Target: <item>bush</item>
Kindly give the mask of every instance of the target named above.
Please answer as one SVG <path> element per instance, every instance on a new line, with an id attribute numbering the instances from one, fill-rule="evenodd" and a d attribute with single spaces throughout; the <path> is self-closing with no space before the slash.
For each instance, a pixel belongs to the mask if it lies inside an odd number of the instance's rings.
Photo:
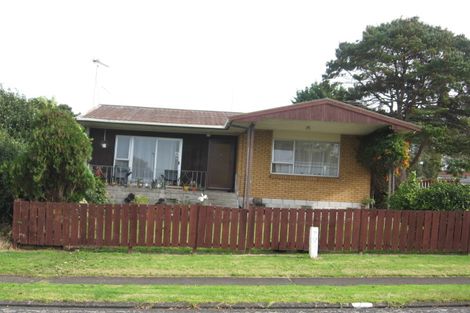
<path id="1" fill-rule="evenodd" d="M 416 208 L 422 210 L 437 210 L 441 211 L 464 210 L 470 210 L 470 186 L 458 184 L 440 182 L 432 185 L 427 189 L 421 189 L 419 195 L 416 200 Z"/>
<path id="2" fill-rule="evenodd" d="M 403 210 L 404 209 L 416 209 L 416 200 L 421 190 L 419 183 L 416 177 L 416 172 L 411 172 L 408 177 L 407 180 L 400 185 L 394 194 L 390 197 L 389 202 L 390 208 L 395 209 Z"/>
<path id="3" fill-rule="evenodd" d="M 389 204 L 391 209 L 426 210 L 444 211 L 463 210 L 470 210 L 470 186 L 466 186 L 459 184 L 439 182 L 432 185 L 428 189 L 420 188 L 415 173 L 411 173 L 408 179 L 400 185 L 397 191 L 390 197 Z"/>

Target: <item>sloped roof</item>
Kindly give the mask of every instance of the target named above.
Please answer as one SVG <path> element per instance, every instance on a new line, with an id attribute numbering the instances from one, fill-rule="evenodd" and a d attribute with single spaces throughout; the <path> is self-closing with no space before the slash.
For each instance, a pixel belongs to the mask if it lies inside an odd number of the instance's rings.
<path id="1" fill-rule="evenodd" d="M 161 108 L 151 107 L 125 106 L 119 105 L 101 105 L 87 113 L 79 118 L 79 120 L 87 121 L 104 121 L 125 122 L 144 123 L 149 124 L 193 126 L 225 126 L 230 116 L 241 114 L 237 112 L 211 111 Z"/>
<path id="2" fill-rule="evenodd" d="M 255 122 L 268 119 L 295 120 L 330 122 L 364 124 L 387 125 L 403 131 L 417 131 L 421 128 L 414 124 L 394 118 L 353 105 L 330 99 L 321 99 L 247 113 L 182 109 L 112 105 L 102 105 L 79 117 L 79 121 L 131 124 L 166 126 L 227 129 L 232 122 Z"/>
<path id="3" fill-rule="evenodd" d="M 414 124 L 365 109 L 365 108 L 326 98 L 310 101 L 263 110 L 231 116 L 231 121 L 248 122 L 254 122 L 266 119 L 278 119 L 331 122 L 369 124 L 377 124 L 390 125 L 393 127 L 404 130 L 419 131 L 420 127 Z"/>

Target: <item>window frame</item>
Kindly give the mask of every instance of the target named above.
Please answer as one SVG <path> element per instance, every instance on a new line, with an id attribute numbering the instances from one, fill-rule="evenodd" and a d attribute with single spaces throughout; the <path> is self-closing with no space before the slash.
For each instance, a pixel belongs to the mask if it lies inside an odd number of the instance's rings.
<path id="1" fill-rule="evenodd" d="M 334 178 L 340 178 L 341 150 L 341 142 L 327 141 L 310 140 L 302 139 L 293 139 L 273 138 L 271 148 L 271 155 L 270 174 L 275 175 L 301 176 L 308 177 L 313 177 Z M 338 171 L 337 175 L 325 175 L 305 174 L 295 173 L 295 162 L 296 142 L 299 141 L 309 142 L 315 144 L 321 143 L 338 144 Z M 275 141 L 293 141 L 293 159 L 292 163 L 286 162 L 274 162 L 274 145 Z M 288 165 L 292 166 L 292 173 L 282 173 L 273 171 L 273 164 L 281 164 Z"/>

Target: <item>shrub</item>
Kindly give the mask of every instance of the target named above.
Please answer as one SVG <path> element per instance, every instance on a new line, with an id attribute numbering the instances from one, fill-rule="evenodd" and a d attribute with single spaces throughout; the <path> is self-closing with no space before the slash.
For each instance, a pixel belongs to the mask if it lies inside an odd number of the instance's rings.
<path id="1" fill-rule="evenodd" d="M 415 173 L 411 173 L 407 180 L 401 184 L 395 193 L 390 197 L 389 204 L 391 209 L 424 210 L 449 211 L 456 210 L 470 210 L 470 186 L 466 186 L 459 184 L 440 182 L 432 185 L 426 189 L 420 188 Z"/>
<path id="2" fill-rule="evenodd" d="M 470 186 L 443 182 L 439 182 L 432 185 L 427 189 L 420 190 L 419 195 L 416 200 L 416 208 L 422 210 L 437 210 L 441 211 L 464 210 L 470 210 Z"/>
<path id="3" fill-rule="evenodd" d="M 415 172 L 411 172 L 408 177 L 406 181 L 401 184 L 393 195 L 390 197 L 389 202 L 390 208 L 399 210 L 406 209 L 416 209 L 416 200 L 421 190 Z"/>

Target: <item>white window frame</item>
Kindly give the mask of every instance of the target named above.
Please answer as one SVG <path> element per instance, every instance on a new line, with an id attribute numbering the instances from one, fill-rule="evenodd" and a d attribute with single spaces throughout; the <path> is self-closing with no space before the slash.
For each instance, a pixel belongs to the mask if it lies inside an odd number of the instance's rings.
<path id="1" fill-rule="evenodd" d="M 156 177 L 157 156 L 158 148 L 158 140 L 169 140 L 178 141 L 179 143 L 178 168 L 177 167 L 178 175 L 178 185 L 181 173 L 182 158 L 183 140 L 182 138 L 156 137 L 148 136 L 143 136 L 121 135 L 116 135 L 115 140 L 114 152 L 113 167 L 117 166 L 116 165 L 116 161 L 128 161 L 128 166 L 131 172 L 132 172 L 133 164 L 134 142 L 134 137 L 144 137 L 148 138 L 149 137 L 155 139 L 155 152 L 154 161 L 153 178 L 155 181 Z M 117 158 L 117 149 L 119 142 L 119 137 L 129 137 L 129 144 L 128 159 L 121 158 Z M 129 175 L 129 180 L 132 179 L 132 173 Z"/>
<path id="2" fill-rule="evenodd" d="M 318 177 L 335 178 L 339 178 L 340 174 L 341 152 L 341 142 L 311 140 L 301 139 L 294 139 L 272 138 L 271 160 L 270 169 L 270 174 L 277 175 L 301 176 Z M 323 175 L 305 174 L 295 173 L 295 160 L 296 142 L 301 141 L 314 143 L 323 143 L 338 144 L 338 175 Z M 274 162 L 274 145 L 275 141 L 293 141 L 293 157 L 292 162 Z M 273 172 L 273 164 L 283 164 L 292 166 L 292 173 L 287 173 Z"/>

